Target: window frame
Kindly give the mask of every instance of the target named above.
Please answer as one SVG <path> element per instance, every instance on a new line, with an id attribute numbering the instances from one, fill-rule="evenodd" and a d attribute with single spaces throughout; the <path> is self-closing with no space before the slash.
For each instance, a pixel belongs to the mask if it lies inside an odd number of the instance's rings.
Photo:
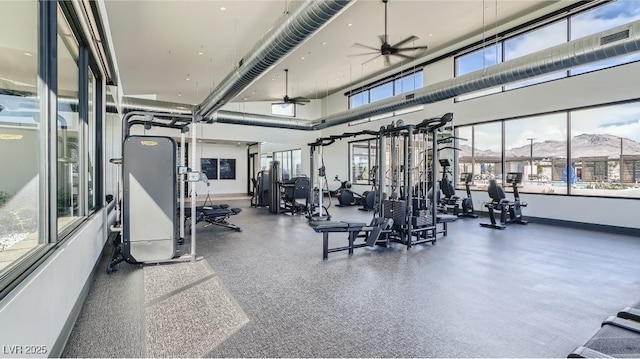
<path id="1" fill-rule="evenodd" d="M 13 262 L 0 273 L 0 299 L 4 298 L 22 281 L 69 239 L 95 212 L 104 207 L 102 177 L 104 173 L 102 156 L 104 151 L 102 147 L 104 107 L 104 76 L 96 60 L 88 49 L 89 42 L 80 25 L 79 16 L 71 3 L 52 1 L 34 1 L 37 5 L 37 71 L 38 80 L 37 89 L 39 102 L 40 150 L 38 154 L 40 183 L 39 188 L 39 203 L 36 209 L 38 216 L 38 238 L 39 244 L 27 253 Z M 69 24 L 70 31 L 78 43 L 79 52 L 86 51 L 86 66 L 78 67 L 78 109 L 88 106 L 84 103 L 88 95 L 81 90 L 83 83 L 87 81 L 87 72 L 90 67 L 94 75 L 95 90 L 94 95 L 94 117 L 95 133 L 93 138 L 95 146 L 95 210 L 87 211 L 87 204 L 83 205 L 82 218 L 59 233 L 57 221 L 57 131 L 59 82 L 58 77 L 58 27 L 59 15 Z M 77 139 L 84 142 L 88 141 L 88 131 L 81 129 L 82 136 Z M 86 177 L 87 167 L 83 162 L 78 171 Z M 85 190 L 78 202 L 83 203 L 89 201 Z M 88 120 L 86 114 L 79 119 Z M 87 187 L 83 180 L 80 185 Z"/>
<path id="2" fill-rule="evenodd" d="M 503 133 L 501 140 L 503 142 L 502 153 L 503 167 L 504 165 L 505 152 L 504 145 L 504 127 L 507 122 L 549 115 L 565 114 L 567 130 L 567 147 L 565 165 L 573 166 L 573 160 L 571 148 L 572 133 L 571 128 L 571 124 L 575 119 L 571 117 L 574 112 L 633 103 L 640 104 L 640 98 L 610 102 L 572 108 L 568 108 L 560 110 L 543 112 L 524 116 L 518 116 L 457 126 L 455 128 L 457 136 L 459 130 L 463 128 L 471 127 L 472 133 L 471 148 L 473 149 L 475 145 L 475 126 L 491 123 L 502 123 Z M 621 200 L 640 200 L 640 197 L 614 196 L 599 194 L 582 194 L 574 193 L 570 181 L 567 181 L 567 189 L 566 193 L 550 193 L 530 192 L 518 189 L 520 193 L 530 195 L 553 196 L 557 197 L 562 196 L 594 198 L 603 198 Z M 459 153 L 456 153 L 455 160 L 455 169 L 459 164 Z M 479 189 L 473 188 L 470 190 L 483 192 L 487 189 Z M 472 151 L 472 165 L 475 165 L 475 156 Z M 507 191 L 509 189 L 504 186 L 504 175 L 501 184 Z M 637 162 L 633 166 L 640 165 L 640 157 Z"/>
<path id="3" fill-rule="evenodd" d="M 377 81 L 372 82 L 357 89 L 346 93 L 348 108 L 351 109 L 356 108 L 404 93 L 414 91 L 424 86 L 424 67 L 420 67 L 411 70 L 397 73 Z M 420 87 L 416 87 L 410 90 L 406 90 L 400 91 L 396 83 L 398 81 L 402 82 L 403 80 L 411 78 L 416 78 L 416 76 L 422 77 L 422 81 Z M 391 84 L 392 92 L 391 96 L 385 96 L 371 102 L 371 90 L 379 89 L 386 85 Z M 352 99 L 360 95 L 362 96 L 362 104 L 354 107 Z M 365 96 L 367 100 L 365 101 Z"/>
<path id="4" fill-rule="evenodd" d="M 566 26 L 567 42 L 571 42 L 571 24 L 574 17 L 609 5 L 615 3 L 615 1 L 607 1 L 605 2 L 594 2 L 585 6 L 578 5 L 565 11 L 558 12 L 522 25 L 506 31 L 480 43 L 468 47 L 453 56 L 453 76 L 454 78 L 459 76 L 458 60 L 483 49 L 488 46 L 499 46 L 501 49 L 501 62 L 505 62 L 505 51 L 504 44 L 511 39 L 531 33 L 556 23 L 564 21 Z M 601 70 L 613 68 L 640 61 L 640 58 L 632 61 L 617 64 L 610 66 L 584 72 L 573 74 L 571 70 L 565 70 L 566 74 L 558 78 L 549 79 L 545 81 L 539 82 L 511 88 L 504 86 L 494 87 L 483 90 L 476 97 L 471 93 L 463 95 L 465 98 L 459 98 L 460 96 L 454 98 L 454 103 L 460 102 L 491 95 L 551 82 Z"/>
<path id="5" fill-rule="evenodd" d="M 349 158 L 348 167 L 348 181 L 353 184 L 358 185 L 364 185 L 366 186 L 373 185 L 370 175 L 369 177 L 368 175 L 365 183 L 364 180 L 358 180 L 354 178 L 355 163 L 354 158 L 355 154 L 353 148 L 354 144 L 359 143 L 367 142 L 367 167 L 369 172 L 372 167 L 377 165 L 377 139 L 372 137 L 368 138 L 350 141 L 348 143 L 348 160 Z M 375 159 L 372 164 L 372 154 Z"/>

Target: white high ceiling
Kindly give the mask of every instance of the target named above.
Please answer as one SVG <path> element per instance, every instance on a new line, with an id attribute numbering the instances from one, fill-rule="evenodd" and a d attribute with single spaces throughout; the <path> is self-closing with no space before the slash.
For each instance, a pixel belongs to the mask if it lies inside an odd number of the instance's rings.
<path id="1" fill-rule="evenodd" d="M 107 0 L 105 3 L 120 75 L 120 84 L 125 95 L 155 95 L 158 100 L 198 104 L 209 94 L 284 13 L 287 7 L 297 6 L 296 1 L 284 0 L 145 1 Z M 255 82 L 234 100 L 249 101 L 271 100 L 285 96 L 284 68 L 289 68 L 289 97 L 301 96 L 319 98 L 353 84 L 361 84 L 368 78 L 390 70 L 384 67 L 382 59 L 363 64 L 375 55 L 348 56 L 368 51 L 352 45 L 358 43 L 378 48 L 380 44 L 379 36 L 384 33 L 384 4 L 379 0 L 354 0 L 354 3 Z M 416 35 L 419 39 L 403 46 L 430 46 L 427 51 L 404 54 L 426 60 L 439 51 L 491 36 L 496 31 L 568 5 L 576 1 L 487 0 L 388 0 L 388 26 L 389 42 L 393 44 L 411 35 Z M 392 58 L 391 68 L 397 70 L 408 65 Z"/>

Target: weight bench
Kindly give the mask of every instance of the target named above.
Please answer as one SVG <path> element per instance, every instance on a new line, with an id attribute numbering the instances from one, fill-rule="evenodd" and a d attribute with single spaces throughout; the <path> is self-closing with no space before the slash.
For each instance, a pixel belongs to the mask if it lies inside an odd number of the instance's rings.
<path id="1" fill-rule="evenodd" d="M 309 224 L 315 232 L 323 234 L 323 260 L 328 260 L 328 253 L 332 253 L 334 252 L 348 250 L 350 256 L 351 254 L 352 256 L 354 248 L 360 248 L 368 245 L 366 244 L 368 243 L 354 244 L 355 239 L 357 238 L 357 234 L 361 231 L 371 229 L 364 223 L 343 222 L 329 221 L 311 221 Z M 329 233 L 333 233 L 335 232 L 344 232 L 348 233 L 348 246 L 330 248 L 328 243 Z"/>
<path id="2" fill-rule="evenodd" d="M 640 322 L 640 301 L 629 307 L 627 307 L 621 311 L 617 313 L 617 317 L 624 319 Z"/>
<path id="3" fill-rule="evenodd" d="M 602 322 L 601 329 L 588 341 L 584 345 L 577 348 L 567 356 L 570 358 L 596 358 L 619 357 L 640 357 L 640 301 L 631 307 L 628 307 L 617 313 L 617 316 L 611 316 Z"/>
<path id="4" fill-rule="evenodd" d="M 242 209 L 240 208 L 229 208 L 229 205 L 225 204 L 219 204 L 221 205 L 200 206 L 196 207 L 196 223 L 203 222 L 209 223 L 204 226 L 215 225 L 232 229 L 241 232 L 242 230 L 240 227 L 227 221 L 232 216 L 241 213 Z M 191 214 L 191 208 L 185 207 L 185 220 L 192 217 Z"/>
<path id="5" fill-rule="evenodd" d="M 436 221 L 437 223 L 441 223 L 443 225 L 443 229 L 440 233 L 444 234 L 443 235 L 443 236 L 447 236 L 448 232 L 447 223 L 456 221 L 458 219 L 458 215 L 438 214 L 436 216 Z"/>

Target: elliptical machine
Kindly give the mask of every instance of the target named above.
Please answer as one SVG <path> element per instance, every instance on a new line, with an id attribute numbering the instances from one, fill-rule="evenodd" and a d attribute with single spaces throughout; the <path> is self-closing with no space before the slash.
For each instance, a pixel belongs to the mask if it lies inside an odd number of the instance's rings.
<path id="1" fill-rule="evenodd" d="M 348 181 L 343 181 L 339 179 L 337 174 L 334 179 L 335 181 L 339 181 L 341 184 L 339 188 L 333 192 L 338 199 L 339 204 L 336 206 L 343 207 L 357 205 L 362 205 L 362 195 L 352 191 L 351 188 L 351 183 Z"/>
<path id="2" fill-rule="evenodd" d="M 460 176 L 460 182 L 465 184 L 466 194 L 467 194 L 466 198 L 463 198 L 461 202 L 461 210 L 458 214 L 458 217 L 465 217 L 476 218 L 479 216 L 474 213 L 474 209 L 471 192 L 470 191 L 470 184 L 473 178 L 473 173 L 462 173 Z"/>
<path id="3" fill-rule="evenodd" d="M 373 166 L 369 172 L 370 180 L 372 184 L 372 190 L 363 192 L 361 196 L 361 200 L 362 208 L 359 208 L 359 210 L 366 211 L 371 211 L 375 210 L 377 204 L 378 198 L 379 189 L 377 187 L 377 180 L 376 175 L 377 177 L 378 166 Z"/>

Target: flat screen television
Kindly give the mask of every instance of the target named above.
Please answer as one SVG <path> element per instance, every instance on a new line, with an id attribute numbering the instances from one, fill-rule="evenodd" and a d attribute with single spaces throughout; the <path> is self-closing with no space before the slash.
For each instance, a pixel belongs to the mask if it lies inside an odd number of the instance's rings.
<path id="1" fill-rule="evenodd" d="M 291 117 L 295 117 L 295 104 L 293 103 L 272 103 L 271 105 L 271 109 L 272 115 L 283 116 Z"/>

